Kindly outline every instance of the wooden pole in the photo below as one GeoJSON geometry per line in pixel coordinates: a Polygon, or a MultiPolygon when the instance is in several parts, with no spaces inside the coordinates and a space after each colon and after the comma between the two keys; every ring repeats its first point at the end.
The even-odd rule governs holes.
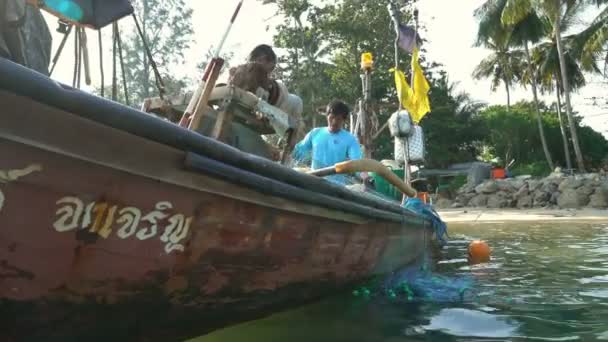
{"type": "Polygon", "coordinates": [[[219,58],[215,58],[210,62],[214,64],[212,65],[208,80],[205,84],[203,91],[198,101],[193,114],[192,119],[190,123],[188,128],[191,130],[196,130],[199,128],[202,118],[209,107],[208,105],[208,101],[212,91],[214,88],[224,63],[223,59],[219,58]]]}
{"type": "MultiPolygon", "coordinates": [[[[215,52],[210,62],[205,69],[202,79],[202,81],[197,90],[193,95],[179,123],[180,126],[188,126],[188,120],[190,120],[190,127],[192,127],[192,123],[194,119],[196,109],[198,108],[205,90],[200,88],[206,87],[209,82],[212,71],[215,66],[213,61],[218,59],[224,44],[231,30],[243,4],[244,0],[240,0],[236,8],[215,52]],[[192,112],[188,111],[192,110],[192,112]]],[[[212,82],[214,87],[217,79],[217,78],[212,82]]],[[[219,69],[217,72],[219,77],[219,69]]]]}

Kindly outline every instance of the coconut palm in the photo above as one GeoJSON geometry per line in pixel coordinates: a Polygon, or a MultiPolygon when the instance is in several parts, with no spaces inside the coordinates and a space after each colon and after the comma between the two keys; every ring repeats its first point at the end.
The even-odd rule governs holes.
{"type": "MultiPolygon", "coordinates": [[[[555,92],[557,96],[557,112],[564,145],[567,167],[571,169],[569,146],[561,114],[562,105],[561,97],[565,91],[561,81],[561,66],[559,60],[556,37],[552,34],[554,30],[552,21],[545,18],[544,22],[548,35],[546,41],[536,46],[534,50],[534,61],[539,73],[539,82],[543,92],[555,92]]],[[[589,33],[581,32],[581,33],[564,37],[563,40],[566,51],[565,56],[566,68],[570,82],[570,86],[572,90],[582,88],[586,83],[583,71],[592,72],[599,72],[600,70],[595,60],[587,64],[579,63],[580,57],[580,52],[583,46],[582,42],[581,35],[585,36],[589,33]]],[[[577,22],[575,14],[571,7],[565,14],[562,20],[562,27],[568,29],[577,22]]]]}
{"type": "Polygon", "coordinates": [[[553,162],[546,139],[540,111],[536,81],[537,77],[532,63],[532,59],[529,48],[529,44],[538,42],[541,38],[545,36],[544,26],[540,18],[533,12],[526,13],[526,16],[515,24],[510,26],[503,25],[501,22],[502,15],[509,4],[509,0],[488,0],[474,12],[480,23],[477,38],[477,45],[482,45],[487,46],[491,39],[499,40],[510,46],[524,47],[526,66],[523,74],[527,74],[531,77],[521,79],[526,83],[530,84],[532,88],[536,112],[537,123],[543,149],[549,167],[552,171],[554,167],[553,162]]]}
{"type": "MultiPolygon", "coordinates": [[[[555,91],[557,98],[557,110],[564,147],[566,164],[568,169],[572,168],[569,145],[567,135],[562,116],[562,97],[564,90],[561,81],[561,71],[556,43],[554,40],[538,44],[534,50],[534,63],[538,71],[538,82],[543,93],[551,93],[555,91]]],[[[578,62],[574,59],[572,54],[567,54],[566,64],[572,89],[577,89],[583,87],[586,83],[583,72],[578,62]]]]}
{"type": "MultiPolygon", "coordinates": [[[[513,26],[522,21],[531,13],[537,13],[541,16],[547,17],[553,24],[554,29],[553,34],[555,36],[560,64],[561,74],[566,104],[566,110],[578,167],[580,173],[585,171],[583,158],[578,139],[577,128],[578,124],[573,116],[570,95],[571,88],[566,69],[566,63],[562,38],[562,21],[564,14],[569,12],[576,13],[580,12],[588,1],[574,0],[507,0],[501,16],[501,21],[504,26],[513,26]]],[[[604,0],[592,0],[595,1],[606,1],[604,0]]]]}
{"type": "Polygon", "coordinates": [[[480,79],[491,78],[491,90],[495,91],[502,82],[504,84],[507,95],[507,110],[510,110],[510,91],[514,83],[518,81],[522,74],[522,70],[523,52],[518,50],[509,50],[508,44],[504,42],[489,40],[485,46],[494,51],[488,57],[484,58],[474,70],[472,76],[476,79],[480,79]]]}
{"type": "Polygon", "coordinates": [[[600,8],[600,12],[598,14],[589,26],[577,35],[577,38],[575,48],[581,61],[582,66],[586,69],[593,68],[595,63],[600,59],[604,59],[604,74],[608,77],[608,6],[602,6],[608,4],[608,0],[588,0],[600,8]]]}

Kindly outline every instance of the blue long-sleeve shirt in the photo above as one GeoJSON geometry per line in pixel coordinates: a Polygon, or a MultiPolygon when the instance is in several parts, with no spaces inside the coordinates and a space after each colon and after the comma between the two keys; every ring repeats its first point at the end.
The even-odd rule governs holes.
{"type": "MultiPolygon", "coordinates": [[[[310,166],[313,170],[331,166],[347,160],[357,160],[362,158],[362,154],[361,149],[356,137],[349,132],[343,129],[335,133],[330,132],[326,126],[321,128],[316,128],[309,132],[303,140],[295,146],[293,155],[295,160],[300,162],[305,161],[309,155],[312,161],[310,166]]],[[[344,183],[344,177],[338,176],[331,176],[329,179],[337,182],[344,183]]]]}

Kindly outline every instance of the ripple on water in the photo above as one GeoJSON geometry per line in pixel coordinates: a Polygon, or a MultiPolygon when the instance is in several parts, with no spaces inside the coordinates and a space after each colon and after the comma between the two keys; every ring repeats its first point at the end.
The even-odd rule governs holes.
{"type": "Polygon", "coordinates": [[[442,260],[437,263],[440,264],[449,264],[462,263],[466,263],[468,262],[467,259],[463,258],[458,258],[460,259],[452,259],[442,260]]]}
{"type": "Polygon", "coordinates": [[[592,253],[600,254],[605,255],[603,254],[608,254],[608,247],[600,247],[591,250],[592,253]]]}
{"type": "Polygon", "coordinates": [[[502,316],[490,314],[486,312],[459,308],[453,308],[449,309],[442,309],[439,314],[431,318],[430,324],[422,327],[428,331],[439,331],[450,335],[462,337],[466,336],[471,337],[498,338],[506,338],[515,336],[520,324],[512,320],[507,316],[502,316]]]}
{"type": "Polygon", "coordinates": [[[588,297],[599,298],[605,299],[608,298],[608,289],[593,289],[595,290],[582,291],[578,293],[582,296],[588,297]]]}
{"type": "Polygon", "coordinates": [[[594,276],[594,277],[578,279],[578,282],[582,284],[602,283],[608,283],[608,275],[604,275],[602,276],[594,276]]]}

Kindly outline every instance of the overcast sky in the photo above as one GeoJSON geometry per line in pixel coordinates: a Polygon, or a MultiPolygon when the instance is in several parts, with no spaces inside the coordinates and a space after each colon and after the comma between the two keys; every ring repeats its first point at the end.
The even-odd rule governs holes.
{"type": "MultiPolygon", "coordinates": [[[[429,42],[426,47],[429,59],[444,64],[452,82],[458,83],[458,89],[465,90],[478,100],[491,104],[505,104],[506,94],[502,87],[496,92],[491,92],[489,80],[477,81],[472,79],[471,74],[475,66],[490,52],[484,49],[472,47],[476,31],[476,23],[472,13],[484,0],[418,0],[421,21],[427,28],[426,37],[429,42]]],[[[195,76],[195,65],[201,61],[210,46],[217,45],[239,0],[185,0],[193,9],[193,23],[195,34],[195,42],[190,50],[186,52],[186,64],[174,72],[179,75],[195,76]]],[[[255,45],[262,43],[271,44],[276,25],[281,22],[281,18],[275,16],[276,7],[268,5],[263,6],[259,0],[245,0],[242,11],[227,40],[224,50],[235,52],[234,62],[241,62],[255,45]]],[[[573,107],[585,116],[584,123],[605,134],[608,133],[608,106],[605,95],[608,91],[608,84],[598,76],[590,80],[591,84],[573,95],[573,107]],[[594,105],[590,97],[604,97],[604,103],[594,105]]],[[[71,85],[73,69],[73,46],[69,40],[60,64],[52,77],[71,85]]],[[[99,84],[96,33],[90,31],[89,35],[91,60],[94,84],[99,84]]],[[[512,102],[524,99],[532,99],[531,90],[515,89],[512,94],[512,102]]],[[[47,16],[54,38],[54,52],[60,41],[61,35],[55,32],[56,20],[47,16]]],[[[109,50],[105,53],[106,81],[110,78],[109,50]]],[[[109,36],[111,29],[107,28],[103,30],[106,37],[106,50],[110,45],[109,36]]],[[[547,102],[554,101],[552,97],[546,97],[547,102]]],[[[592,13],[581,21],[592,18],[592,13]]]]}

